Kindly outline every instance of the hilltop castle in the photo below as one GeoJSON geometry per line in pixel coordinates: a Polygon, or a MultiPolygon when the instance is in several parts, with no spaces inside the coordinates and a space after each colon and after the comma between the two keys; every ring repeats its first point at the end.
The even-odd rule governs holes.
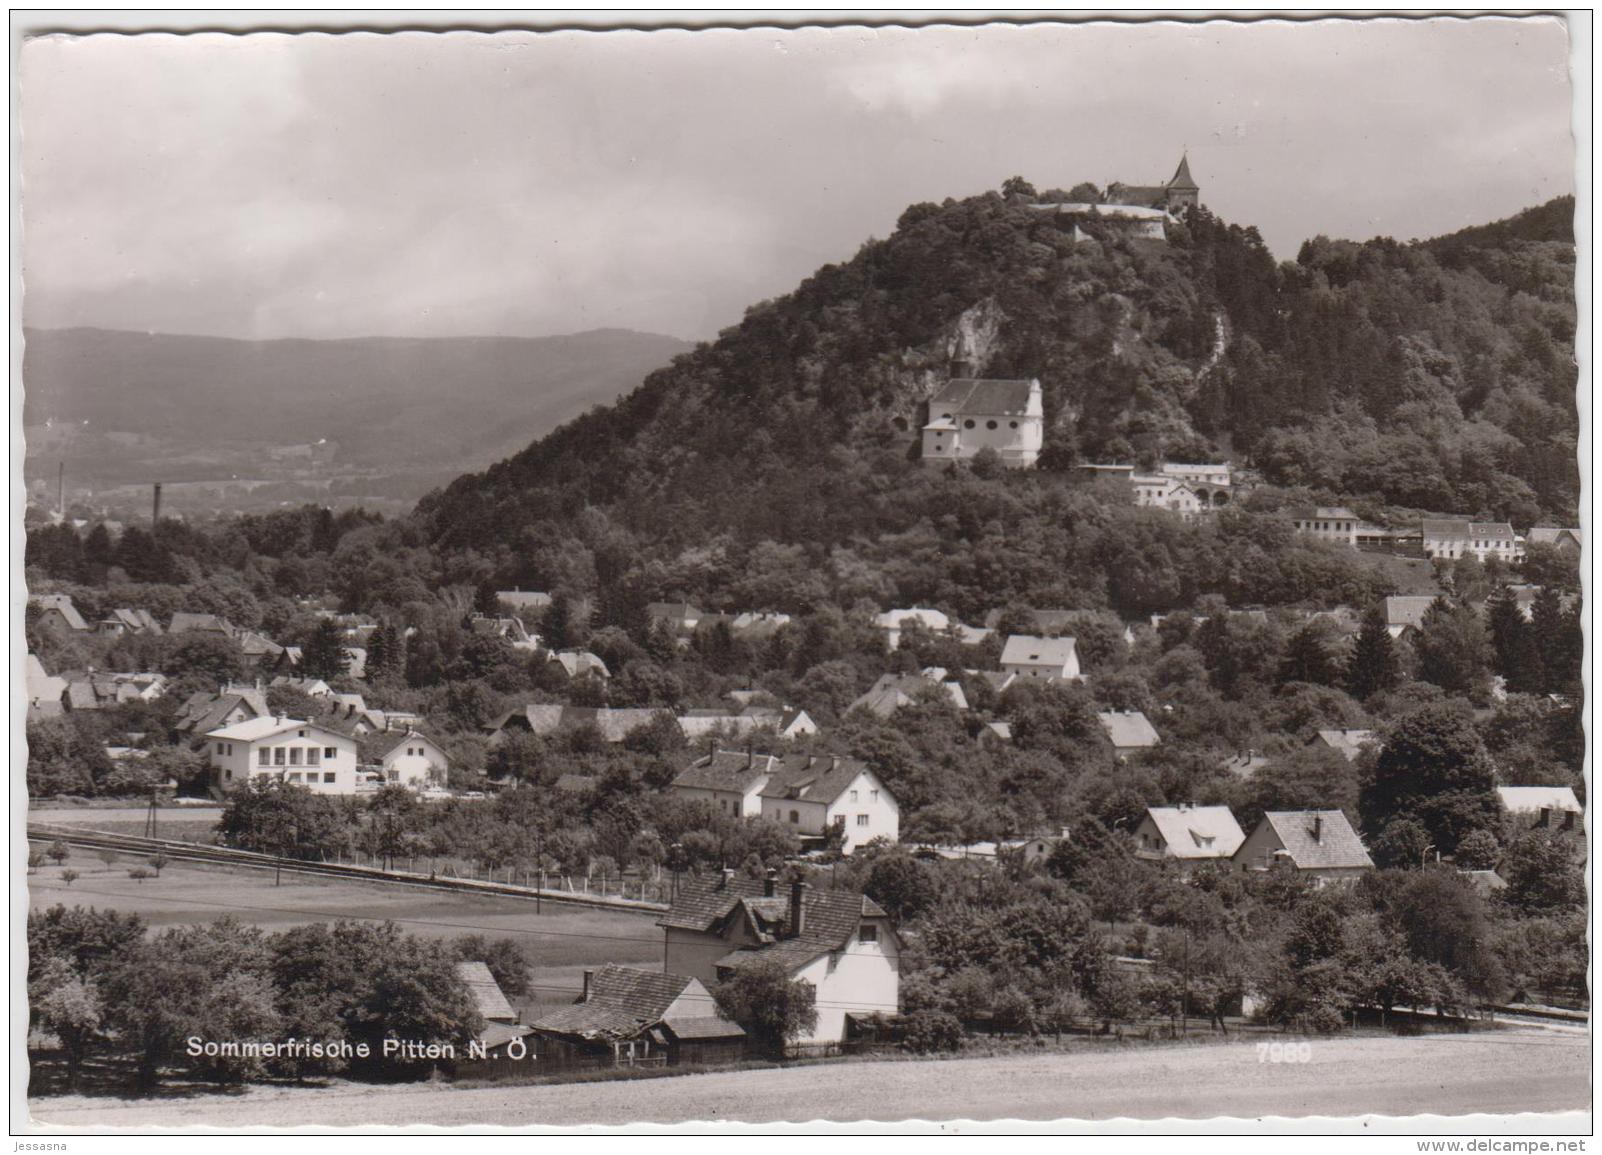
{"type": "Polygon", "coordinates": [[[1154,186],[1137,186],[1114,182],[1107,187],[1106,200],[1114,204],[1160,208],[1171,214],[1176,214],[1191,206],[1199,204],[1199,187],[1192,178],[1188,165],[1188,155],[1183,155],[1174,176],[1165,184],[1154,186]]]}

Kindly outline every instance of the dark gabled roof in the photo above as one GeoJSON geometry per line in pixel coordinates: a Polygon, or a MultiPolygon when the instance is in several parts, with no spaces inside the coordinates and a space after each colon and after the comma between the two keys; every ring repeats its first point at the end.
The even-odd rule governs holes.
{"type": "Polygon", "coordinates": [[[1192,178],[1188,165],[1188,155],[1182,155],[1182,159],[1173,177],[1168,183],[1166,187],[1172,189],[1199,191],[1199,187],[1192,178]]]}
{"type": "Polygon", "coordinates": [[[222,726],[227,715],[239,704],[247,706],[255,717],[267,716],[270,712],[263,692],[252,688],[228,689],[221,694],[201,692],[191,696],[184,706],[176,728],[198,734],[205,734],[222,726]]]}
{"type": "Polygon", "coordinates": [[[744,1037],[745,1032],[736,1022],[715,1016],[687,1016],[664,1019],[661,1024],[675,1039],[682,1040],[744,1037]]]}
{"type": "Polygon", "coordinates": [[[717,961],[719,966],[739,966],[757,957],[778,957],[797,966],[828,951],[842,949],[854,938],[862,918],[887,918],[885,911],[871,899],[854,891],[810,887],[803,892],[803,935],[788,938],[789,890],[781,883],[773,897],[764,896],[765,882],[738,876],[682,879],[670,910],[658,924],[664,927],[716,934],[738,910],[740,917],[749,920],[763,946],[735,952],[717,961]]]}
{"type": "Polygon", "coordinates": [[[402,745],[419,740],[428,742],[438,748],[438,744],[435,740],[420,732],[408,728],[403,730],[383,732],[374,738],[369,749],[374,761],[380,761],[402,745]]]}
{"type": "Polygon", "coordinates": [[[1298,869],[1372,868],[1374,864],[1360,838],[1341,810],[1320,811],[1266,812],[1263,821],[1269,824],[1293,862],[1298,869]],[[1320,831],[1315,838],[1315,818],[1320,831]]]}
{"type": "Polygon", "coordinates": [[[956,378],[948,381],[944,387],[929,400],[932,418],[936,408],[959,414],[1009,415],[1027,413],[1031,395],[1036,385],[1033,380],[1015,380],[956,378]]]}
{"type": "MultiPolygon", "coordinates": [[[[592,1039],[619,1039],[632,1037],[662,1021],[663,1017],[697,980],[690,977],[639,970],[608,963],[592,974],[588,999],[572,1005],[543,1012],[531,1025],[537,1030],[592,1039]]],[[[715,1004],[704,994],[693,1002],[705,1001],[705,1005],[696,1007],[684,1018],[697,1019],[716,1017],[715,1004]]],[[[719,1032],[726,1035],[739,1033],[738,1028],[719,1032]]]]}
{"type": "Polygon", "coordinates": [[[832,804],[861,773],[869,772],[868,764],[855,759],[833,756],[795,756],[782,759],[776,772],[760,792],[760,797],[767,799],[792,800],[832,804]]]}
{"type": "Polygon", "coordinates": [[[176,633],[191,630],[197,630],[223,633],[232,637],[235,629],[228,623],[214,614],[180,611],[173,614],[168,627],[168,633],[176,633]]]}
{"type": "Polygon", "coordinates": [[[739,792],[743,795],[755,782],[775,772],[779,760],[770,754],[757,754],[744,751],[729,750],[716,752],[695,759],[676,776],[673,782],[675,787],[739,792]]]}
{"type": "Polygon", "coordinates": [[[466,985],[474,1000],[481,1017],[489,1023],[498,1020],[509,1023],[516,1021],[517,1015],[487,965],[481,961],[463,961],[456,964],[457,974],[466,985]]]}

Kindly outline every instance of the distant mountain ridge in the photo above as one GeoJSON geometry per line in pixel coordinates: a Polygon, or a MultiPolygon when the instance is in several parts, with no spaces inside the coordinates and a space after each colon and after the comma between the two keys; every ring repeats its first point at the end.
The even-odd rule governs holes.
{"type": "Polygon", "coordinates": [[[603,329],[552,337],[278,339],[256,340],[77,328],[24,330],[24,420],[30,435],[29,474],[40,476],[64,458],[80,481],[127,479],[140,471],[140,460],[186,460],[210,450],[244,450],[219,462],[243,474],[253,466],[250,449],[334,442],[330,463],[366,469],[397,466],[469,469],[489,463],[599,403],[609,403],[691,346],[675,338],[620,329],[603,329]]]}

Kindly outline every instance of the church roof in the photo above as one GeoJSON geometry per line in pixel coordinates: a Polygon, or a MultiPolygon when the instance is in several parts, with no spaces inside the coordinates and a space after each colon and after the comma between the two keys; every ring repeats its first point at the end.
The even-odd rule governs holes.
{"type": "Polygon", "coordinates": [[[1034,380],[1011,380],[956,378],[949,381],[930,401],[932,419],[937,410],[944,412],[993,415],[998,414],[1026,414],[1029,409],[1031,394],[1038,386],[1034,380]]]}
{"type": "Polygon", "coordinates": [[[1173,177],[1168,183],[1168,188],[1172,189],[1195,190],[1199,191],[1199,187],[1192,178],[1188,166],[1188,155],[1184,155],[1173,177]]]}

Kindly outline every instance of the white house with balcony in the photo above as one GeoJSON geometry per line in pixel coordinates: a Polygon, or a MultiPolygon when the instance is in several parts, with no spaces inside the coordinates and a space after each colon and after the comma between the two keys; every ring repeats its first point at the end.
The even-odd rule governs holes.
{"type": "Polygon", "coordinates": [[[204,738],[216,786],[226,793],[253,781],[277,780],[325,794],[356,794],[359,780],[356,740],[344,734],[308,721],[278,716],[262,716],[209,731],[204,738]]]}

